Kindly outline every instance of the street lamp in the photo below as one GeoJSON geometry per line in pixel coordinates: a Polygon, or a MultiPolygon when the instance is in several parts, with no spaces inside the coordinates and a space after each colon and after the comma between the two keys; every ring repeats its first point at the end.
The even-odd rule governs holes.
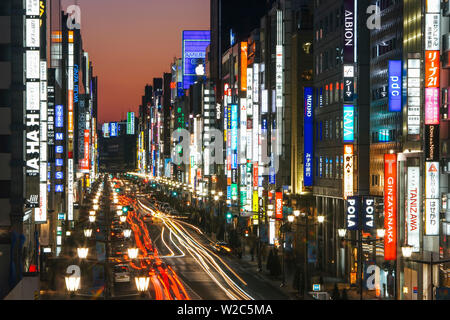
{"type": "Polygon", "coordinates": [[[96,221],[96,217],[94,216],[89,216],[89,221],[92,223],[96,221]]]}
{"type": "Polygon", "coordinates": [[[404,246],[400,249],[402,249],[402,253],[403,257],[408,258],[410,258],[412,256],[412,252],[413,248],[412,246],[404,246]]]}
{"type": "Polygon", "coordinates": [[[300,214],[300,210],[294,210],[294,212],[293,212],[295,217],[297,218],[300,214]]]}
{"type": "Polygon", "coordinates": [[[84,229],[84,234],[86,238],[90,238],[92,235],[92,229],[86,228],[88,229],[84,229]]]}
{"type": "Polygon", "coordinates": [[[323,215],[319,215],[317,218],[317,219],[319,223],[323,223],[325,221],[325,217],[323,215]]]}
{"type": "Polygon", "coordinates": [[[75,294],[75,292],[79,289],[80,283],[80,276],[72,275],[70,276],[66,276],[65,279],[66,286],[67,290],[71,293],[71,295],[75,294]]]}
{"type": "Polygon", "coordinates": [[[147,291],[149,286],[149,282],[150,278],[146,276],[143,276],[139,277],[135,277],[135,281],[137,289],[143,296],[146,291],[147,291]]]}
{"type": "Polygon", "coordinates": [[[289,215],[288,218],[288,222],[290,222],[290,223],[294,222],[295,216],[293,215],[289,215]]]}
{"type": "Polygon", "coordinates": [[[98,204],[94,204],[93,206],[93,210],[98,210],[99,209],[99,205],[98,204]]]}
{"type": "Polygon", "coordinates": [[[339,237],[344,238],[346,234],[347,230],[344,228],[340,228],[339,230],[338,228],[338,233],[339,237]]]}
{"type": "Polygon", "coordinates": [[[135,259],[137,258],[139,249],[137,248],[130,248],[126,251],[128,251],[128,255],[130,259],[135,259]]]}
{"type": "Polygon", "coordinates": [[[93,211],[89,211],[89,215],[91,216],[95,216],[96,215],[96,211],[92,210],[93,211]]]}
{"type": "Polygon", "coordinates": [[[89,248],[77,248],[78,257],[81,259],[86,259],[88,254],[89,248]]]}
{"type": "Polygon", "coordinates": [[[380,238],[384,238],[385,234],[385,229],[381,228],[379,229],[377,229],[377,236],[380,238]]]}
{"type": "Polygon", "coordinates": [[[120,216],[119,220],[120,218],[120,222],[124,223],[125,222],[126,222],[127,217],[125,216],[120,216]]]}
{"type": "Polygon", "coordinates": [[[130,238],[132,230],[130,229],[125,229],[124,231],[123,229],[123,234],[125,238],[130,238]]]}
{"type": "Polygon", "coordinates": [[[123,212],[122,210],[117,210],[116,213],[118,216],[121,216],[123,212]]]}

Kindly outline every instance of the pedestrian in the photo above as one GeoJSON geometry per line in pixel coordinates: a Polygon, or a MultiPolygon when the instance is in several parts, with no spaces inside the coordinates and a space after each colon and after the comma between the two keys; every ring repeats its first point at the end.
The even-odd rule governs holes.
{"type": "Polygon", "coordinates": [[[344,288],[342,292],[341,299],[342,300],[348,300],[348,297],[346,288],[344,288]]]}
{"type": "Polygon", "coordinates": [[[273,250],[270,250],[267,260],[266,268],[270,273],[272,276],[273,272],[273,261],[274,257],[273,250]]]}
{"type": "Polygon", "coordinates": [[[331,300],[339,300],[341,299],[339,290],[337,284],[338,283],[335,283],[334,288],[332,292],[331,298],[333,299],[331,300]]]}
{"type": "Polygon", "coordinates": [[[251,261],[254,261],[254,254],[255,248],[254,243],[251,248],[251,261]]]}

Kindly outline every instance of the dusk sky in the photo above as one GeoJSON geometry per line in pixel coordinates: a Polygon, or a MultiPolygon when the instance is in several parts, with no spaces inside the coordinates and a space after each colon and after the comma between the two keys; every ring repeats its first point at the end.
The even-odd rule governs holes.
{"type": "MultiPolygon", "coordinates": [[[[84,49],[88,52],[94,67],[94,76],[98,76],[99,88],[99,125],[104,122],[117,121],[126,118],[126,112],[131,111],[137,112],[143,95],[146,84],[151,84],[154,77],[162,77],[164,72],[169,72],[171,64],[175,57],[181,57],[182,45],[182,30],[209,30],[210,24],[210,0],[78,0],[81,11],[81,28],[84,49]]],[[[62,0],[61,4],[64,12],[69,4],[75,4],[75,0],[62,0]]]]}

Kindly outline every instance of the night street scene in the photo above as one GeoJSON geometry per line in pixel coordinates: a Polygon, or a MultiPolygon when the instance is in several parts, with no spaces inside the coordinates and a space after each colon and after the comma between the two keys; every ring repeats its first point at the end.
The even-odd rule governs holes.
{"type": "Polygon", "coordinates": [[[233,316],[284,319],[311,304],[317,312],[348,303],[378,304],[370,309],[379,313],[385,306],[410,300],[436,304],[450,300],[450,5],[446,0],[0,0],[0,300],[24,310],[44,306],[56,300],[73,309],[88,299],[94,309],[104,301],[132,304],[122,309],[153,307],[167,314],[167,319],[219,319],[233,316]]]}

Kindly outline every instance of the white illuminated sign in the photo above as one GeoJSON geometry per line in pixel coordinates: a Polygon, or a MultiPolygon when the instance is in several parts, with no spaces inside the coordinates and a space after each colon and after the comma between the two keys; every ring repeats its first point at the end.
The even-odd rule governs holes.
{"type": "Polygon", "coordinates": [[[440,14],[426,14],[425,19],[425,50],[440,50],[440,14]]]}
{"type": "Polygon", "coordinates": [[[73,202],[74,204],[73,197],[73,190],[74,178],[73,174],[74,170],[74,160],[72,159],[68,159],[68,208],[68,219],[69,221],[73,221],[73,202]]]}
{"type": "Polygon", "coordinates": [[[407,84],[407,102],[408,116],[407,120],[408,134],[413,135],[420,134],[421,110],[421,93],[420,89],[421,67],[420,59],[408,59],[408,71],[407,75],[408,79],[407,84]]]}
{"type": "Polygon", "coordinates": [[[413,252],[420,252],[420,236],[421,214],[421,201],[420,178],[420,167],[408,167],[407,186],[407,233],[408,245],[413,246],[413,252]]]}
{"type": "Polygon", "coordinates": [[[26,53],[26,78],[29,79],[39,79],[40,77],[39,71],[40,57],[40,51],[38,50],[27,50],[26,53]]]}
{"type": "Polygon", "coordinates": [[[426,162],[425,169],[426,169],[425,176],[425,193],[426,197],[425,206],[425,235],[439,235],[439,218],[440,202],[439,179],[440,177],[439,162],[426,162]]]}
{"type": "Polygon", "coordinates": [[[353,145],[344,145],[344,200],[348,197],[353,195],[353,145]]]}
{"type": "Polygon", "coordinates": [[[39,19],[26,19],[26,42],[25,46],[28,47],[40,47],[40,24],[39,19]]]}

